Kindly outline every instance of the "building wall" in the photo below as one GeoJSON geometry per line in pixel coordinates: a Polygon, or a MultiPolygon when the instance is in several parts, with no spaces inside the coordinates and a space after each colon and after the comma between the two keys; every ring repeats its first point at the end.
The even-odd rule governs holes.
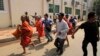
{"type": "Polygon", "coordinates": [[[2,11],[0,11],[0,28],[2,28],[10,26],[11,23],[10,23],[9,10],[8,6],[9,8],[8,4],[8,0],[3,0],[4,4],[4,10],[2,11]]]}
{"type": "Polygon", "coordinates": [[[42,0],[11,0],[11,7],[12,21],[12,25],[16,25],[21,23],[20,18],[22,14],[23,16],[25,11],[26,12],[27,11],[29,15],[31,21],[33,18],[31,16],[32,14],[33,16],[36,11],[38,15],[42,15],[42,0]]]}
{"type": "MultiPolygon", "coordinates": [[[[52,0],[48,2],[46,1],[48,0],[4,0],[4,4],[5,10],[4,11],[0,11],[0,28],[7,27],[11,25],[13,26],[21,23],[20,18],[22,14],[23,16],[25,11],[26,13],[26,10],[29,14],[30,20],[33,21],[33,18],[30,16],[32,15],[36,14],[34,13],[37,12],[37,14],[42,16],[46,13],[47,13],[51,16],[52,16],[53,19],[53,13],[49,13],[49,4],[53,4],[53,0],[52,0]]],[[[61,12],[65,13],[65,7],[73,8],[72,9],[72,15],[76,15],[75,11],[76,13],[76,9],[79,9],[80,11],[80,16],[84,18],[86,18],[86,15],[83,16],[83,12],[81,11],[86,10],[88,12],[89,9],[87,9],[91,7],[91,2],[93,4],[92,0],[89,0],[88,3],[83,1],[84,0],[76,0],[74,1],[79,1],[80,3],[81,4],[76,7],[74,9],[71,3],[73,1],[71,0],[54,0],[54,4],[57,5],[59,5],[59,12],[61,12]],[[66,6],[65,4],[64,6],[64,2],[67,2],[66,6]],[[83,8],[83,4],[85,4],[85,8],[83,8]],[[88,5],[90,6],[87,6],[88,5]]]]}

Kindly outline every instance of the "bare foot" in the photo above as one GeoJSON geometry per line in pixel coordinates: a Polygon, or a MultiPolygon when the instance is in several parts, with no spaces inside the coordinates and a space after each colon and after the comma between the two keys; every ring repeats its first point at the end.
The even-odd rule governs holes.
{"type": "Polygon", "coordinates": [[[34,48],[35,44],[33,43],[29,44],[32,45],[34,48]]]}
{"type": "Polygon", "coordinates": [[[26,52],[21,53],[24,54],[26,54],[26,52]]]}

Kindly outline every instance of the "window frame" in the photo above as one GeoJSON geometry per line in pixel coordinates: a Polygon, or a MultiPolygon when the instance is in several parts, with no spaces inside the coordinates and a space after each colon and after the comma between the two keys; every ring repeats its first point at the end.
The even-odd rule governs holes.
{"type": "Polygon", "coordinates": [[[58,5],[49,4],[49,8],[48,9],[49,11],[47,12],[52,13],[54,12],[55,13],[59,13],[60,11],[60,6],[58,5]],[[50,10],[51,10],[51,11],[50,12],[50,10]]]}
{"type": "Polygon", "coordinates": [[[80,9],[76,9],[75,13],[76,15],[80,15],[80,9]]]}
{"type": "Polygon", "coordinates": [[[0,8],[0,12],[5,10],[4,4],[4,0],[1,0],[2,4],[0,6],[1,10],[0,8]]]}
{"type": "Polygon", "coordinates": [[[60,9],[59,11],[60,7],[59,5],[55,5],[55,13],[59,13],[60,9]]]}
{"type": "Polygon", "coordinates": [[[53,13],[54,9],[53,11],[54,6],[53,8],[54,5],[53,4],[49,4],[49,9],[48,7],[49,13],[53,13]]]}
{"type": "Polygon", "coordinates": [[[87,2],[87,0],[84,0],[84,2],[87,2]]]}
{"type": "Polygon", "coordinates": [[[72,8],[70,7],[65,7],[65,13],[68,14],[72,14],[72,8]]]}
{"type": "Polygon", "coordinates": [[[83,14],[85,17],[86,13],[86,10],[83,10],[83,14]]]}

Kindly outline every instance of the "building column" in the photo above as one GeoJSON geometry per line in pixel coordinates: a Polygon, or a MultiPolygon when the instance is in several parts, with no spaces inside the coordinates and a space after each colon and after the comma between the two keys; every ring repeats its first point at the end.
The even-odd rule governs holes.
{"type": "Polygon", "coordinates": [[[61,0],[61,12],[64,13],[64,0],[61,0]]]}
{"type": "Polygon", "coordinates": [[[10,23],[11,28],[13,26],[12,23],[12,18],[11,7],[11,0],[8,0],[8,3],[9,11],[10,23]]]}
{"type": "Polygon", "coordinates": [[[42,0],[42,16],[44,16],[44,0],[42,0]]]}
{"type": "Polygon", "coordinates": [[[75,0],[73,0],[72,11],[72,16],[73,16],[77,15],[74,13],[76,12],[75,9],[76,11],[75,5],[75,3],[76,5],[75,0]]]}
{"type": "Polygon", "coordinates": [[[84,0],[81,0],[81,8],[80,13],[80,17],[83,21],[83,13],[84,7],[83,9],[84,3],[83,5],[84,0]]]}

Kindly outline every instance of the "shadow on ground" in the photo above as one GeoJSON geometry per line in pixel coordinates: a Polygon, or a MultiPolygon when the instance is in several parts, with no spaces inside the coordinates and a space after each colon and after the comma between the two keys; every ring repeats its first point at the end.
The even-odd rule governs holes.
{"type": "Polygon", "coordinates": [[[7,56],[25,56],[29,54],[30,54],[32,53],[21,54],[23,53],[17,54],[13,53],[7,56]]]}
{"type": "Polygon", "coordinates": [[[29,46],[29,50],[34,50],[32,49],[39,50],[41,49],[44,48],[45,44],[46,45],[50,43],[39,43],[38,39],[37,41],[36,39],[34,42],[36,46],[35,47],[31,46],[29,46]]]}
{"type": "MultiPolygon", "coordinates": [[[[42,56],[56,56],[57,55],[56,50],[56,48],[52,48],[51,50],[46,49],[45,54],[42,56]]],[[[67,49],[68,47],[68,45],[64,45],[64,52],[66,47],[67,49]]]]}

